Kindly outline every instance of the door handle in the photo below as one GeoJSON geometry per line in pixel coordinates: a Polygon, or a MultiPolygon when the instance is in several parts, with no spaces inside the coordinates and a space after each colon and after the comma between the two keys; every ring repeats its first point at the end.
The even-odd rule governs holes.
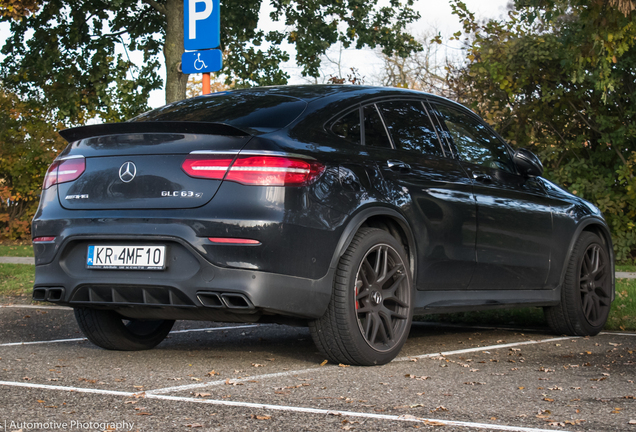
{"type": "Polygon", "coordinates": [[[492,177],[488,174],[483,173],[479,172],[473,172],[472,175],[475,180],[483,182],[490,182],[492,181],[492,177]]]}
{"type": "Polygon", "coordinates": [[[394,171],[396,171],[405,172],[410,171],[411,167],[410,165],[404,162],[397,160],[388,160],[387,163],[388,168],[394,171]]]}

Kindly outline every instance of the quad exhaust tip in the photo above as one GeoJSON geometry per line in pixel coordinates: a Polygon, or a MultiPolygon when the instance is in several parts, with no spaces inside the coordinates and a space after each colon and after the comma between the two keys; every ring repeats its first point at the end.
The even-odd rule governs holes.
{"type": "Polygon", "coordinates": [[[216,308],[240,309],[247,310],[256,308],[249,299],[245,295],[236,293],[227,293],[205,292],[198,292],[197,297],[202,304],[207,307],[216,308]]]}
{"type": "Polygon", "coordinates": [[[61,287],[41,287],[39,288],[35,288],[33,292],[33,301],[40,301],[57,302],[63,300],[65,288],[61,287]]]}

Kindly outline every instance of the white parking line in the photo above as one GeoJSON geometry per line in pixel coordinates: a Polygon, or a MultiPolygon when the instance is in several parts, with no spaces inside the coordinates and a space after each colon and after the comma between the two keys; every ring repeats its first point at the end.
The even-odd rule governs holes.
{"type": "MultiPolygon", "coordinates": [[[[210,382],[195,384],[191,384],[157,389],[146,391],[146,394],[160,394],[194,389],[225,384],[225,380],[215,380],[210,382]]],[[[243,378],[234,379],[230,380],[235,383],[251,381],[259,379],[265,379],[288,376],[298,375],[318,370],[318,366],[305,369],[297,370],[251,376],[243,378]]]]}
{"type": "MultiPolygon", "coordinates": [[[[434,423],[452,426],[465,427],[503,431],[530,432],[553,432],[553,429],[543,429],[492,424],[426,418],[422,418],[410,415],[400,415],[402,416],[349,411],[320,409],[316,408],[276,405],[224,400],[212,400],[173,396],[159,395],[146,392],[144,396],[148,399],[205,404],[233,407],[260,409],[289,412],[362,418],[417,423],[434,423]]],[[[139,393],[72,387],[27,383],[4,381],[0,381],[0,385],[12,387],[31,388],[60,391],[130,397],[140,396],[139,393]]]]}
{"type": "MultiPolygon", "coordinates": [[[[62,343],[69,342],[75,342],[87,340],[86,338],[72,338],[68,339],[62,339],[43,341],[17,342],[0,344],[0,347],[11,346],[29,345],[40,344],[62,343]]],[[[170,334],[179,333],[185,333],[194,332],[226,330],[237,329],[241,329],[254,327],[258,327],[258,325],[244,325],[242,326],[219,327],[207,328],[188,329],[171,331],[170,334]]]]}
{"type": "MultiPolygon", "coordinates": [[[[492,350],[512,347],[526,345],[530,345],[572,339],[572,337],[562,337],[558,338],[552,338],[541,340],[524,341],[513,343],[502,344],[485,346],[452,351],[440,352],[396,358],[392,362],[400,362],[409,361],[416,358],[420,359],[441,356],[446,356],[486,350],[492,350]]],[[[208,381],[209,382],[162,388],[147,391],[146,394],[161,394],[189,390],[198,389],[225,384],[225,380],[208,381]]],[[[237,379],[233,379],[232,382],[243,382],[301,374],[316,371],[320,369],[325,370],[337,370],[332,368],[327,368],[311,367],[311,368],[268,374],[258,375],[237,379]]]]}
{"type": "Polygon", "coordinates": [[[458,350],[434,353],[411,356],[397,358],[393,361],[408,361],[412,359],[428,358],[438,356],[444,356],[468,353],[487,350],[492,350],[526,345],[530,345],[566,340],[575,339],[579,337],[562,337],[518,342],[477,347],[458,350]]]}
{"type": "Polygon", "coordinates": [[[85,338],[73,338],[71,339],[60,339],[56,340],[40,341],[22,342],[6,343],[0,344],[0,347],[17,346],[25,345],[44,344],[58,343],[69,342],[74,342],[83,341],[87,339],[85,338]]]}
{"type": "Polygon", "coordinates": [[[0,305],[0,308],[16,308],[35,309],[39,309],[46,310],[44,309],[65,310],[72,310],[74,309],[70,307],[60,306],[49,306],[27,305],[0,305]]]}

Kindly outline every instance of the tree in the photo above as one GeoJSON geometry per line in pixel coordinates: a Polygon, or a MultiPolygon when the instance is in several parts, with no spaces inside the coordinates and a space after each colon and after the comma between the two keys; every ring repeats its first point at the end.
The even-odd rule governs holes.
{"type": "MultiPolygon", "coordinates": [[[[187,76],[178,71],[183,50],[183,0],[119,0],[108,2],[97,0],[54,0],[44,3],[35,13],[13,21],[11,27],[12,35],[1,50],[6,56],[0,78],[5,86],[17,94],[42,101],[48,106],[55,108],[57,117],[69,124],[82,124],[96,115],[107,121],[123,119],[145,110],[149,92],[162,86],[156,72],[159,66],[158,55],[162,52],[166,67],[166,102],[185,99],[187,76]],[[144,60],[142,67],[135,67],[127,55],[134,51],[142,52],[144,60]]],[[[290,58],[279,46],[285,40],[296,48],[296,62],[301,66],[303,75],[317,77],[322,56],[330,46],[339,41],[346,47],[381,47],[388,56],[395,53],[404,56],[419,49],[419,45],[404,29],[420,16],[411,9],[414,0],[391,0],[387,6],[379,6],[379,0],[318,0],[311,2],[299,0],[271,0],[272,18],[285,26],[285,31],[264,31],[257,29],[262,0],[241,0],[222,5],[221,20],[221,48],[225,53],[223,74],[238,87],[287,83],[288,76],[280,68],[281,63],[290,58]]]]}
{"type": "Polygon", "coordinates": [[[36,104],[23,102],[16,96],[0,89],[0,238],[16,239],[29,238],[31,220],[36,210],[43,179],[43,174],[61,149],[67,144],[57,133],[59,125],[53,124],[51,114],[36,104]]]}
{"type": "Polygon", "coordinates": [[[636,12],[627,12],[614,0],[516,0],[506,22],[490,21],[480,25],[461,1],[453,0],[454,11],[463,22],[468,64],[461,72],[460,80],[467,91],[465,101],[495,126],[516,147],[527,147],[539,154],[546,168],[546,176],[574,193],[595,203],[604,214],[612,231],[617,260],[636,258],[636,179],[633,174],[636,163],[636,57],[636,12]]]}
{"type": "Polygon", "coordinates": [[[382,85],[389,86],[414,89],[452,98],[457,100],[457,95],[451,91],[455,88],[451,84],[453,73],[458,67],[458,59],[453,59],[442,53],[438,44],[431,40],[431,32],[417,39],[423,49],[407,57],[396,55],[379,54],[384,63],[379,79],[382,85]]]}

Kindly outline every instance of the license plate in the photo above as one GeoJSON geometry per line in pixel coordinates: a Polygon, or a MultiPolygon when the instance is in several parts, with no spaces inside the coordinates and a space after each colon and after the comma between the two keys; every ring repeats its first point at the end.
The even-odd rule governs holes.
{"type": "Polygon", "coordinates": [[[86,266],[90,269],[108,269],[131,270],[161,270],[165,269],[165,246],[141,246],[89,245],[88,249],[86,266]]]}

